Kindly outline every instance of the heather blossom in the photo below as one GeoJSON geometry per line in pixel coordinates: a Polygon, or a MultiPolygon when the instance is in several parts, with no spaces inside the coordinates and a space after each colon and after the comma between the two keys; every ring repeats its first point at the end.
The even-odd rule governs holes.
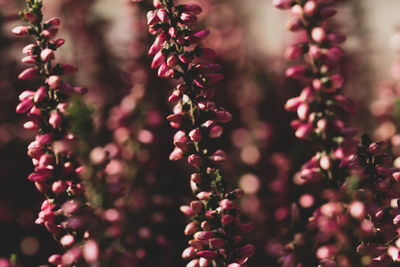
{"type": "Polygon", "coordinates": [[[205,30],[194,30],[193,27],[202,8],[196,4],[175,5],[171,0],[163,1],[154,0],[153,4],[156,9],[148,12],[147,16],[150,33],[156,34],[157,38],[149,50],[149,54],[154,56],[151,67],[158,68],[158,77],[181,80],[171,94],[168,101],[175,104],[172,114],[167,117],[171,126],[178,129],[173,139],[175,147],[170,156],[170,160],[179,160],[185,158],[197,171],[191,175],[191,188],[197,197],[187,206],[182,206],[181,211],[193,220],[184,229],[185,235],[192,236],[188,246],[182,254],[183,259],[191,260],[186,266],[208,266],[212,265],[223,266],[241,266],[254,252],[254,245],[241,245],[242,235],[253,228],[253,223],[243,223],[240,219],[240,212],[234,200],[242,196],[241,190],[227,191],[227,185],[222,176],[221,166],[227,159],[225,152],[210,145],[220,136],[223,129],[219,124],[231,121],[231,114],[211,101],[214,89],[213,85],[224,77],[218,73],[220,66],[209,61],[217,55],[212,49],[201,46],[201,41],[208,37],[209,32],[205,30]]]}

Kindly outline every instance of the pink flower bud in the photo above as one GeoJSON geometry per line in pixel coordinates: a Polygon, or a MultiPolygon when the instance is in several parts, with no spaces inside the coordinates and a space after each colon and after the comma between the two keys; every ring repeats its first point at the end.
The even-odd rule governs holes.
{"type": "Polygon", "coordinates": [[[338,33],[330,33],[332,34],[328,34],[327,38],[330,42],[334,44],[338,44],[342,43],[346,40],[346,36],[344,34],[338,33]]]}
{"type": "Polygon", "coordinates": [[[336,95],[334,98],[335,103],[348,113],[351,115],[355,115],[357,112],[355,104],[352,101],[352,100],[342,95],[336,95]]]}
{"type": "Polygon", "coordinates": [[[148,55],[154,55],[161,50],[161,48],[158,44],[157,42],[154,42],[150,48],[148,52],[148,55]]]}
{"type": "Polygon", "coordinates": [[[58,128],[60,127],[62,122],[62,118],[60,114],[56,111],[54,111],[50,114],[49,123],[53,128],[58,128]]]}
{"type": "Polygon", "coordinates": [[[305,139],[310,132],[312,131],[313,127],[312,123],[307,123],[305,124],[301,124],[297,129],[295,133],[295,136],[300,139],[305,139]]]}
{"type": "Polygon", "coordinates": [[[43,30],[42,33],[43,36],[49,39],[50,39],[57,35],[58,31],[58,28],[52,26],[48,28],[43,30]]]}
{"type": "Polygon", "coordinates": [[[191,176],[191,181],[197,184],[200,184],[202,180],[201,175],[197,173],[193,173],[191,176]]]}
{"type": "Polygon", "coordinates": [[[215,164],[220,164],[224,163],[227,159],[226,153],[222,150],[218,150],[214,152],[212,156],[210,156],[210,160],[215,164]]]}
{"type": "Polygon", "coordinates": [[[172,38],[176,38],[177,36],[177,32],[175,28],[174,27],[170,27],[168,31],[168,33],[172,38]]]}
{"type": "Polygon", "coordinates": [[[157,11],[157,15],[160,20],[160,21],[165,22],[169,21],[168,20],[168,16],[167,13],[164,9],[160,9],[157,11]]]}
{"type": "Polygon", "coordinates": [[[307,120],[307,115],[308,117],[309,111],[310,109],[308,104],[304,103],[302,103],[302,105],[301,103],[297,109],[297,114],[300,120],[304,121],[307,120]]]}
{"type": "Polygon", "coordinates": [[[298,58],[303,54],[303,50],[302,46],[298,45],[291,45],[285,49],[284,56],[287,60],[293,60],[298,58]]]}
{"type": "Polygon", "coordinates": [[[39,125],[35,122],[33,121],[29,121],[25,123],[24,122],[23,126],[25,129],[30,130],[37,130],[39,129],[39,125]]]}
{"type": "Polygon", "coordinates": [[[71,246],[74,242],[75,240],[73,236],[69,234],[68,234],[64,236],[60,239],[60,243],[64,246],[71,246]]]}
{"type": "Polygon", "coordinates": [[[195,17],[193,14],[187,12],[183,12],[180,16],[180,18],[183,24],[191,25],[192,24],[197,21],[196,15],[195,17]]]}
{"type": "Polygon", "coordinates": [[[87,93],[88,92],[88,88],[87,87],[79,86],[75,86],[74,88],[73,86],[73,91],[78,94],[81,95],[83,95],[87,93]]]}
{"type": "Polygon", "coordinates": [[[286,24],[286,28],[290,31],[294,32],[302,30],[304,28],[302,22],[298,19],[296,18],[291,20],[286,24]]]}
{"type": "Polygon", "coordinates": [[[332,166],[330,157],[327,155],[323,155],[320,159],[319,163],[321,168],[325,170],[329,170],[331,167],[332,166]]]}
{"type": "Polygon", "coordinates": [[[212,248],[220,248],[224,246],[224,241],[220,238],[211,238],[209,241],[212,248]]]}
{"type": "Polygon", "coordinates": [[[149,26],[151,26],[157,24],[159,21],[160,23],[159,17],[158,17],[156,12],[152,10],[150,10],[149,12],[148,10],[147,17],[147,22],[149,26]]]}
{"type": "Polygon", "coordinates": [[[18,79],[22,80],[26,80],[34,78],[37,74],[37,69],[35,67],[31,67],[29,68],[28,68],[24,70],[18,75],[18,79]]]}
{"type": "Polygon", "coordinates": [[[185,149],[187,148],[187,143],[188,139],[184,131],[179,131],[177,132],[176,132],[173,139],[174,141],[174,145],[180,148],[185,149]]]}
{"type": "Polygon", "coordinates": [[[43,50],[42,51],[40,55],[41,59],[41,60],[46,62],[47,61],[54,59],[54,51],[51,49],[47,48],[43,50]]]}
{"type": "Polygon", "coordinates": [[[185,259],[191,259],[195,257],[196,255],[194,247],[190,246],[184,250],[182,254],[182,258],[185,259]]]}
{"type": "Polygon", "coordinates": [[[202,135],[200,130],[199,129],[196,129],[192,130],[189,134],[190,139],[194,142],[198,142],[202,139],[202,135]]]}
{"type": "Polygon", "coordinates": [[[188,163],[193,166],[195,167],[199,167],[203,162],[202,158],[200,158],[202,157],[196,154],[191,154],[188,158],[188,163]]]}
{"type": "Polygon", "coordinates": [[[26,99],[19,104],[17,105],[16,110],[17,113],[24,113],[28,111],[32,108],[34,104],[32,100],[29,98],[26,99]]]}
{"type": "Polygon", "coordinates": [[[216,125],[212,127],[209,132],[209,137],[212,138],[219,138],[222,134],[223,132],[223,128],[220,126],[216,125]]]}
{"type": "Polygon", "coordinates": [[[168,67],[173,68],[178,64],[178,60],[176,56],[170,56],[169,58],[168,56],[167,63],[168,67]]]}
{"type": "Polygon", "coordinates": [[[55,89],[57,89],[60,85],[60,77],[56,75],[52,75],[48,77],[47,82],[50,88],[55,89]]]}
{"type": "Polygon", "coordinates": [[[202,10],[201,6],[198,5],[194,3],[191,3],[187,4],[183,4],[182,6],[183,10],[194,14],[197,15],[201,13],[202,11],[202,10]]]}
{"type": "Polygon", "coordinates": [[[84,244],[83,249],[83,256],[87,263],[93,263],[97,262],[99,255],[99,249],[98,245],[96,241],[92,239],[88,239],[84,244]]]}
{"type": "Polygon", "coordinates": [[[276,8],[283,9],[289,9],[291,6],[292,0],[273,0],[272,3],[276,8]]]}
{"type": "Polygon", "coordinates": [[[192,57],[191,55],[184,53],[186,54],[179,55],[179,60],[184,63],[186,64],[191,62],[193,58],[192,57]]]}
{"type": "Polygon", "coordinates": [[[199,259],[194,259],[190,261],[186,266],[187,267],[200,267],[199,264],[199,259]]]}
{"type": "Polygon", "coordinates": [[[316,2],[311,0],[312,1],[307,1],[304,6],[304,10],[305,14],[307,14],[309,16],[313,15],[317,9],[317,7],[318,7],[316,2]]]}
{"type": "Polygon", "coordinates": [[[184,233],[186,235],[191,235],[193,234],[199,230],[199,225],[198,223],[193,221],[194,222],[190,222],[185,228],[184,233]]]}
{"type": "Polygon", "coordinates": [[[232,223],[234,218],[232,215],[224,214],[223,216],[222,214],[221,221],[222,225],[227,225],[232,223]]]}
{"type": "Polygon", "coordinates": [[[208,240],[212,238],[213,236],[213,232],[211,231],[199,231],[194,234],[194,238],[201,241],[204,240],[208,240]]]}
{"type": "Polygon", "coordinates": [[[211,195],[213,194],[210,192],[204,191],[199,193],[198,193],[196,197],[200,200],[209,200],[211,195]]]}
{"type": "Polygon", "coordinates": [[[54,183],[53,181],[52,187],[52,191],[57,194],[59,194],[64,193],[66,189],[68,186],[65,181],[55,181],[54,183]]]}
{"type": "Polygon", "coordinates": [[[180,160],[183,156],[183,151],[179,148],[175,147],[171,154],[169,156],[169,160],[174,161],[180,160]]]}
{"type": "Polygon", "coordinates": [[[325,30],[321,27],[317,27],[313,29],[311,33],[312,38],[315,42],[320,43],[324,41],[326,37],[326,35],[325,30]]]}
{"type": "Polygon", "coordinates": [[[160,51],[156,53],[153,59],[151,66],[151,68],[154,68],[152,69],[159,67],[163,62],[165,58],[164,57],[161,51],[160,51]]]}
{"type": "Polygon", "coordinates": [[[18,36],[23,36],[27,34],[29,29],[30,29],[30,26],[18,26],[12,29],[12,33],[13,33],[18,36]]]}
{"type": "Polygon", "coordinates": [[[180,207],[180,211],[185,214],[185,215],[190,217],[195,215],[195,213],[192,208],[186,205],[180,207]]]}
{"type": "Polygon", "coordinates": [[[238,226],[240,233],[241,234],[245,234],[252,231],[255,228],[255,224],[252,222],[246,222],[248,223],[239,224],[238,226]]]}
{"type": "Polygon", "coordinates": [[[199,260],[199,267],[208,267],[210,265],[211,261],[210,259],[202,258],[202,256],[199,260]]]}
{"type": "Polygon", "coordinates": [[[224,110],[217,110],[215,114],[215,118],[218,122],[225,123],[229,122],[232,118],[232,115],[228,112],[224,110]]]}
{"type": "Polygon", "coordinates": [[[56,17],[54,17],[44,22],[44,24],[48,24],[52,26],[59,26],[61,22],[60,18],[56,17]]]}
{"type": "Polygon", "coordinates": [[[63,70],[62,73],[66,75],[73,74],[77,72],[78,70],[78,68],[69,64],[60,64],[63,70]]]}
{"type": "Polygon", "coordinates": [[[307,70],[306,66],[302,65],[298,66],[294,66],[287,69],[285,75],[290,78],[296,79],[300,79],[305,78],[305,75],[307,70]]]}
{"type": "Polygon", "coordinates": [[[217,73],[209,73],[211,74],[206,74],[205,76],[207,83],[211,84],[216,83],[223,79],[224,77],[224,75],[217,73]]]}
{"type": "Polygon", "coordinates": [[[216,57],[217,55],[217,54],[213,49],[207,48],[201,48],[201,56],[207,58],[212,59],[216,57]]]}
{"type": "Polygon", "coordinates": [[[56,48],[58,48],[62,46],[65,42],[65,39],[61,38],[58,38],[52,41],[50,42],[55,45],[56,48]]]}
{"type": "Polygon", "coordinates": [[[48,262],[52,264],[57,265],[61,264],[61,262],[62,256],[59,254],[55,254],[51,255],[48,259],[48,262]]]}
{"type": "Polygon", "coordinates": [[[192,201],[190,204],[190,206],[194,212],[198,214],[199,213],[203,211],[203,205],[200,201],[194,200],[196,201],[192,201]]]}
{"type": "Polygon", "coordinates": [[[244,246],[239,249],[239,253],[242,259],[243,258],[247,258],[252,256],[255,252],[255,247],[253,245],[249,244],[248,244],[244,246]]]}
{"type": "Polygon", "coordinates": [[[36,58],[33,56],[25,56],[27,57],[23,57],[21,60],[22,63],[29,64],[35,64],[36,62],[36,58]]]}
{"type": "Polygon", "coordinates": [[[37,19],[37,17],[34,13],[30,12],[25,12],[24,14],[24,18],[28,21],[32,23],[35,23],[37,19]]]}
{"type": "Polygon", "coordinates": [[[366,208],[364,204],[360,201],[354,201],[350,204],[349,209],[350,215],[359,220],[364,219],[364,218],[366,214],[366,208]]]}
{"type": "Polygon", "coordinates": [[[165,76],[169,69],[166,62],[163,62],[159,68],[158,71],[158,76],[161,77],[165,77],[165,76]]]}
{"type": "Polygon", "coordinates": [[[219,203],[221,208],[225,210],[228,209],[235,209],[237,207],[234,201],[228,199],[224,199],[219,202],[221,203],[219,203]]]}
{"type": "Polygon", "coordinates": [[[330,17],[335,15],[337,12],[336,10],[328,6],[324,7],[321,7],[318,12],[320,16],[326,19],[330,17]]]}
{"type": "Polygon", "coordinates": [[[210,259],[211,260],[215,258],[216,256],[217,255],[215,251],[207,250],[202,250],[204,251],[199,251],[195,254],[198,256],[206,259],[210,259]]]}
{"type": "Polygon", "coordinates": [[[35,103],[37,103],[43,100],[47,95],[47,91],[45,87],[41,86],[42,87],[39,87],[35,94],[33,99],[35,103]]]}
{"type": "Polygon", "coordinates": [[[153,6],[156,8],[162,8],[163,7],[160,1],[161,0],[153,0],[153,6]]]}
{"type": "Polygon", "coordinates": [[[28,55],[32,55],[33,51],[36,46],[35,44],[30,44],[26,46],[25,46],[22,51],[23,54],[28,55]]]}

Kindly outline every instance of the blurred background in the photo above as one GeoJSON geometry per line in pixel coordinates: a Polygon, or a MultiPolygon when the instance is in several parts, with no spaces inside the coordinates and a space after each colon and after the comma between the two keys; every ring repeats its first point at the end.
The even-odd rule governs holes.
{"type": "MultiPolygon", "coordinates": [[[[169,113],[168,95],[173,86],[157,78],[155,73],[149,70],[149,58],[145,55],[153,39],[146,32],[145,16],[152,2],[145,0],[139,4],[124,0],[44,0],[44,17],[61,16],[62,24],[59,36],[66,39],[66,45],[58,50],[57,60],[78,66],[80,70],[71,80],[73,84],[88,86],[89,92],[83,100],[94,108],[95,131],[91,143],[99,147],[118,147],[122,156],[113,158],[114,168],[109,167],[107,175],[112,176],[121,168],[132,189],[132,219],[127,227],[140,237],[133,249],[135,261],[131,266],[185,266],[179,255],[188,240],[183,234],[185,219],[179,212],[178,206],[190,202],[189,171],[184,162],[168,162],[168,155],[173,149],[172,141],[173,132],[164,119],[169,113]]],[[[302,88],[296,82],[285,79],[284,72],[288,64],[283,58],[284,48],[298,37],[286,31],[285,25],[290,15],[274,8],[269,0],[198,0],[204,11],[200,16],[199,26],[210,29],[211,33],[205,44],[217,50],[225,78],[217,89],[215,101],[233,114],[233,121],[228,124],[222,138],[222,147],[229,153],[229,161],[225,167],[225,174],[233,186],[238,185],[246,194],[240,203],[245,217],[256,223],[256,229],[246,237],[248,241],[256,245],[258,251],[246,266],[279,266],[277,259],[282,252],[290,215],[290,205],[304,193],[294,187],[292,176],[307,158],[308,145],[295,139],[288,123],[295,116],[282,110],[287,98],[297,95],[302,88]]],[[[18,97],[23,90],[33,89],[31,83],[15,79],[24,66],[20,63],[21,49],[29,42],[24,38],[15,38],[9,31],[20,23],[16,15],[24,6],[24,1],[12,0],[0,0],[0,257],[12,258],[19,266],[36,266],[47,263],[48,256],[61,249],[45,228],[33,224],[44,198],[26,178],[32,170],[32,164],[26,153],[26,147],[34,136],[22,128],[24,117],[15,113],[18,97]]],[[[350,0],[337,2],[339,13],[331,22],[334,27],[349,36],[344,45],[346,56],[339,69],[346,77],[344,90],[357,104],[359,112],[352,122],[361,132],[367,132],[377,139],[388,139],[399,146],[398,121],[400,117],[400,55],[400,20],[398,16],[400,0],[350,0]]]]}

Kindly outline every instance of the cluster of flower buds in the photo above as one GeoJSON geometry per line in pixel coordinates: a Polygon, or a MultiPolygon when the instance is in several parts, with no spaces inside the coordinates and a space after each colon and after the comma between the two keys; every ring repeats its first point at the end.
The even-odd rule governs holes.
{"type": "Polygon", "coordinates": [[[24,128],[38,132],[34,141],[28,145],[28,154],[31,158],[35,167],[34,172],[29,175],[28,179],[34,183],[39,191],[48,198],[44,201],[36,223],[45,226],[60,242],[67,251],[62,255],[54,255],[49,258],[49,263],[61,266],[69,266],[81,261],[96,262],[99,255],[97,243],[92,239],[87,229],[91,216],[91,210],[86,204],[82,182],[79,177],[82,168],[78,163],[74,151],[76,140],[75,136],[67,130],[65,117],[68,111],[69,98],[73,94],[82,94],[86,92],[85,87],[74,87],[61,79],[61,75],[75,73],[78,69],[68,64],[53,64],[56,49],[64,44],[64,39],[60,38],[55,39],[61,19],[53,18],[42,23],[42,0],[27,0],[27,8],[21,13],[21,17],[26,21],[30,22],[31,26],[18,26],[11,31],[17,35],[31,35],[36,39],[35,43],[30,44],[23,48],[24,57],[22,62],[33,66],[22,71],[18,77],[21,81],[36,78],[41,84],[36,91],[26,90],[19,95],[20,102],[16,109],[17,113],[27,113],[28,122],[24,123],[24,128]]]}
{"type": "Polygon", "coordinates": [[[192,4],[174,5],[171,0],[156,0],[152,3],[156,9],[148,12],[147,16],[150,33],[158,36],[149,51],[149,55],[154,55],[151,67],[158,68],[158,76],[177,80],[182,79],[182,83],[178,84],[170,96],[169,101],[175,104],[172,114],[167,118],[173,128],[178,129],[174,137],[175,148],[170,155],[171,160],[187,159],[188,163],[198,170],[191,175],[191,187],[197,199],[191,202],[189,206],[182,206],[181,211],[192,219],[185,229],[184,234],[194,237],[189,241],[189,247],[183,251],[182,257],[190,261],[187,267],[206,266],[227,266],[231,267],[240,266],[254,253],[255,248],[251,244],[241,246],[242,234],[251,231],[253,227],[253,223],[242,223],[240,219],[240,211],[233,200],[241,197],[242,193],[239,189],[227,193],[227,186],[221,175],[221,166],[226,160],[226,153],[220,149],[213,149],[214,139],[222,135],[223,129],[220,123],[225,123],[231,120],[231,114],[210,101],[213,94],[212,85],[224,77],[217,72],[220,68],[218,64],[209,63],[210,58],[214,58],[217,54],[212,49],[201,46],[201,41],[205,39],[209,32],[205,30],[195,31],[192,27],[202,9],[198,4],[192,4]]]}
{"type": "MultiPolygon", "coordinates": [[[[305,209],[314,208],[314,213],[307,220],[306,233],[295,233],[294,241],[286,247],[290,253],[281,259],[287,265],[300,263],[306,266],[316,265],[327,266],[387,266],[387,261],[398,260],[387,256],[394,251],[395,247],[390,248],[391,252],[387,251],[387,243],[394,238],[395,228],[392,221],[380,222],[381,217],[390,205],[390,200],[396,197],[396,191],[389,190],[394,169],[379,166],[382,162],[374,160],[375,156],[357,157],[357,131],[345,125],[344,118],[355,113],[355,107],[351,100],[339,92],[344,82],[342,76],[334,72],[344,52],[338,45],[346,39],[344,35],[330,30],[326,20],[337,13],[332,7],[334,0],[320,1],[310,0],[304,1],[276,0],[272,2],[277,8],[290,10],[294,17],[286,26],[290,31],[302,32],[305,40],[287,48],[284,56],[290,60],[302,59],[305,64],[287,68],[286,76],[300,81],[306,84],[300,95],[287,101],[285,108],[289,111],[296,111],[299,118],[291,123],[298,139],[310,139],[319,144],[318,151],[302,168],[295,178],[296,184],[307,185],[316,190],[300,197],[299,206],[305,209]],[[295,258],[311,245],[316,250],[307,250],[311,257],[295,258]]],[[[380,147],[377,143],[368,142],[369,152],[375,154],[373,147],[380,147]]],[[[395,215],[397,207],[390,215],[395,215]]]]}

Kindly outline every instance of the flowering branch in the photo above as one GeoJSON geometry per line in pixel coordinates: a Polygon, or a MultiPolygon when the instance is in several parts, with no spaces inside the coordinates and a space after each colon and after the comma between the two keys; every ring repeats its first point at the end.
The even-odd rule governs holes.
{"type": "Polygon", "coordinates": [[[171,79],[182,80],[169,97],[170,102],[177,103],[173,109],[174,113],[168,116],[171,126],[179,130],[174,137],[175,150],[170,154],[170,160],[178,160],[184,157],[197,171],[191,175],[191,187],[196,196],[196,200],[192,201],[189,206],[182,206],[181,211],[193,219],[185,228],[185,234],[194,238],[189,241],[189,247],[183,252],[182,257],[191,260],[187,266],[228,266],[232,267],[242,265],[254,252],[254,245],[240,245],[241,235],[253,229],[253,223],[242,223],[239,217],[240,213],[234,201],[242,195],[241,191],[237,189],[231,192],[227,191],[227,183],[222,176],[221,166],[226,160],[226,153],[220,149],[213,149],[215,141],[213,139],[221,136],[223,129],[219,124],[231,121],[231,114],[210,101],[213,93],[212,85],[221,80],[223,76],[217,72],[220,68],[218,64],[207,63],[217,55],[212,49],[202,47],[199,43],[209,35],[207,30],[196,31],[191,27],[197,19],[196,15],[202,12],[201,7],[195,4],[174,5],[171,0],[154,0],[155,11],[149,11],[147,15],[150,33],[158,35],[148,54],[154,55],[151,67],[158,68],[158,76],[171,79]]]}
{"type": "Polygon", "coordinates": [[[97,242],[92,239],[87,229],[90,224],[91,210],[86,204],[83,186],[79,178],[79,174],[81,170],[74,152],[75,136],[67,130],[68,123],[66,119],[70,96],[74,94],[84,94],[87,89],[83,87],[74,87],[61,79],[62,75],[75,73],[78,69],[68,64],[59,64],[53,65],[56,50],[64,44],[64,39],[60,38],[54,39],[58,31],[60,20],[56,17],[42,23],[42,0],[27,0],[27,7],[20,15],[26,21],[30,22],[30,26],[18,26],[11,31],[15,34],[21,36],[31,34],[37,41],[26,46],[22,52],[27,56],[22,59],[23,63],[33,65],[21,72],[18,77],[21,80],[38,79],[41,85],[36,91],[24,91],[19,97],[21,102],[16,108],[17,113],[27,113],[28,122],[24,123],[24,128],[38,132],[35,140],[28,147],[28,154],[31,158],[35,167],[34,172],[29,175],[28,179],[35,183],[38,190],[48,198],[44,201],[36,223],[45,226],[60,242],[67,251],[62,255],[52,255],[49,259],[49,263],[68,266],[79,262],[82,257],[89,263],[95,263],[99,254],[97,242]]]}

